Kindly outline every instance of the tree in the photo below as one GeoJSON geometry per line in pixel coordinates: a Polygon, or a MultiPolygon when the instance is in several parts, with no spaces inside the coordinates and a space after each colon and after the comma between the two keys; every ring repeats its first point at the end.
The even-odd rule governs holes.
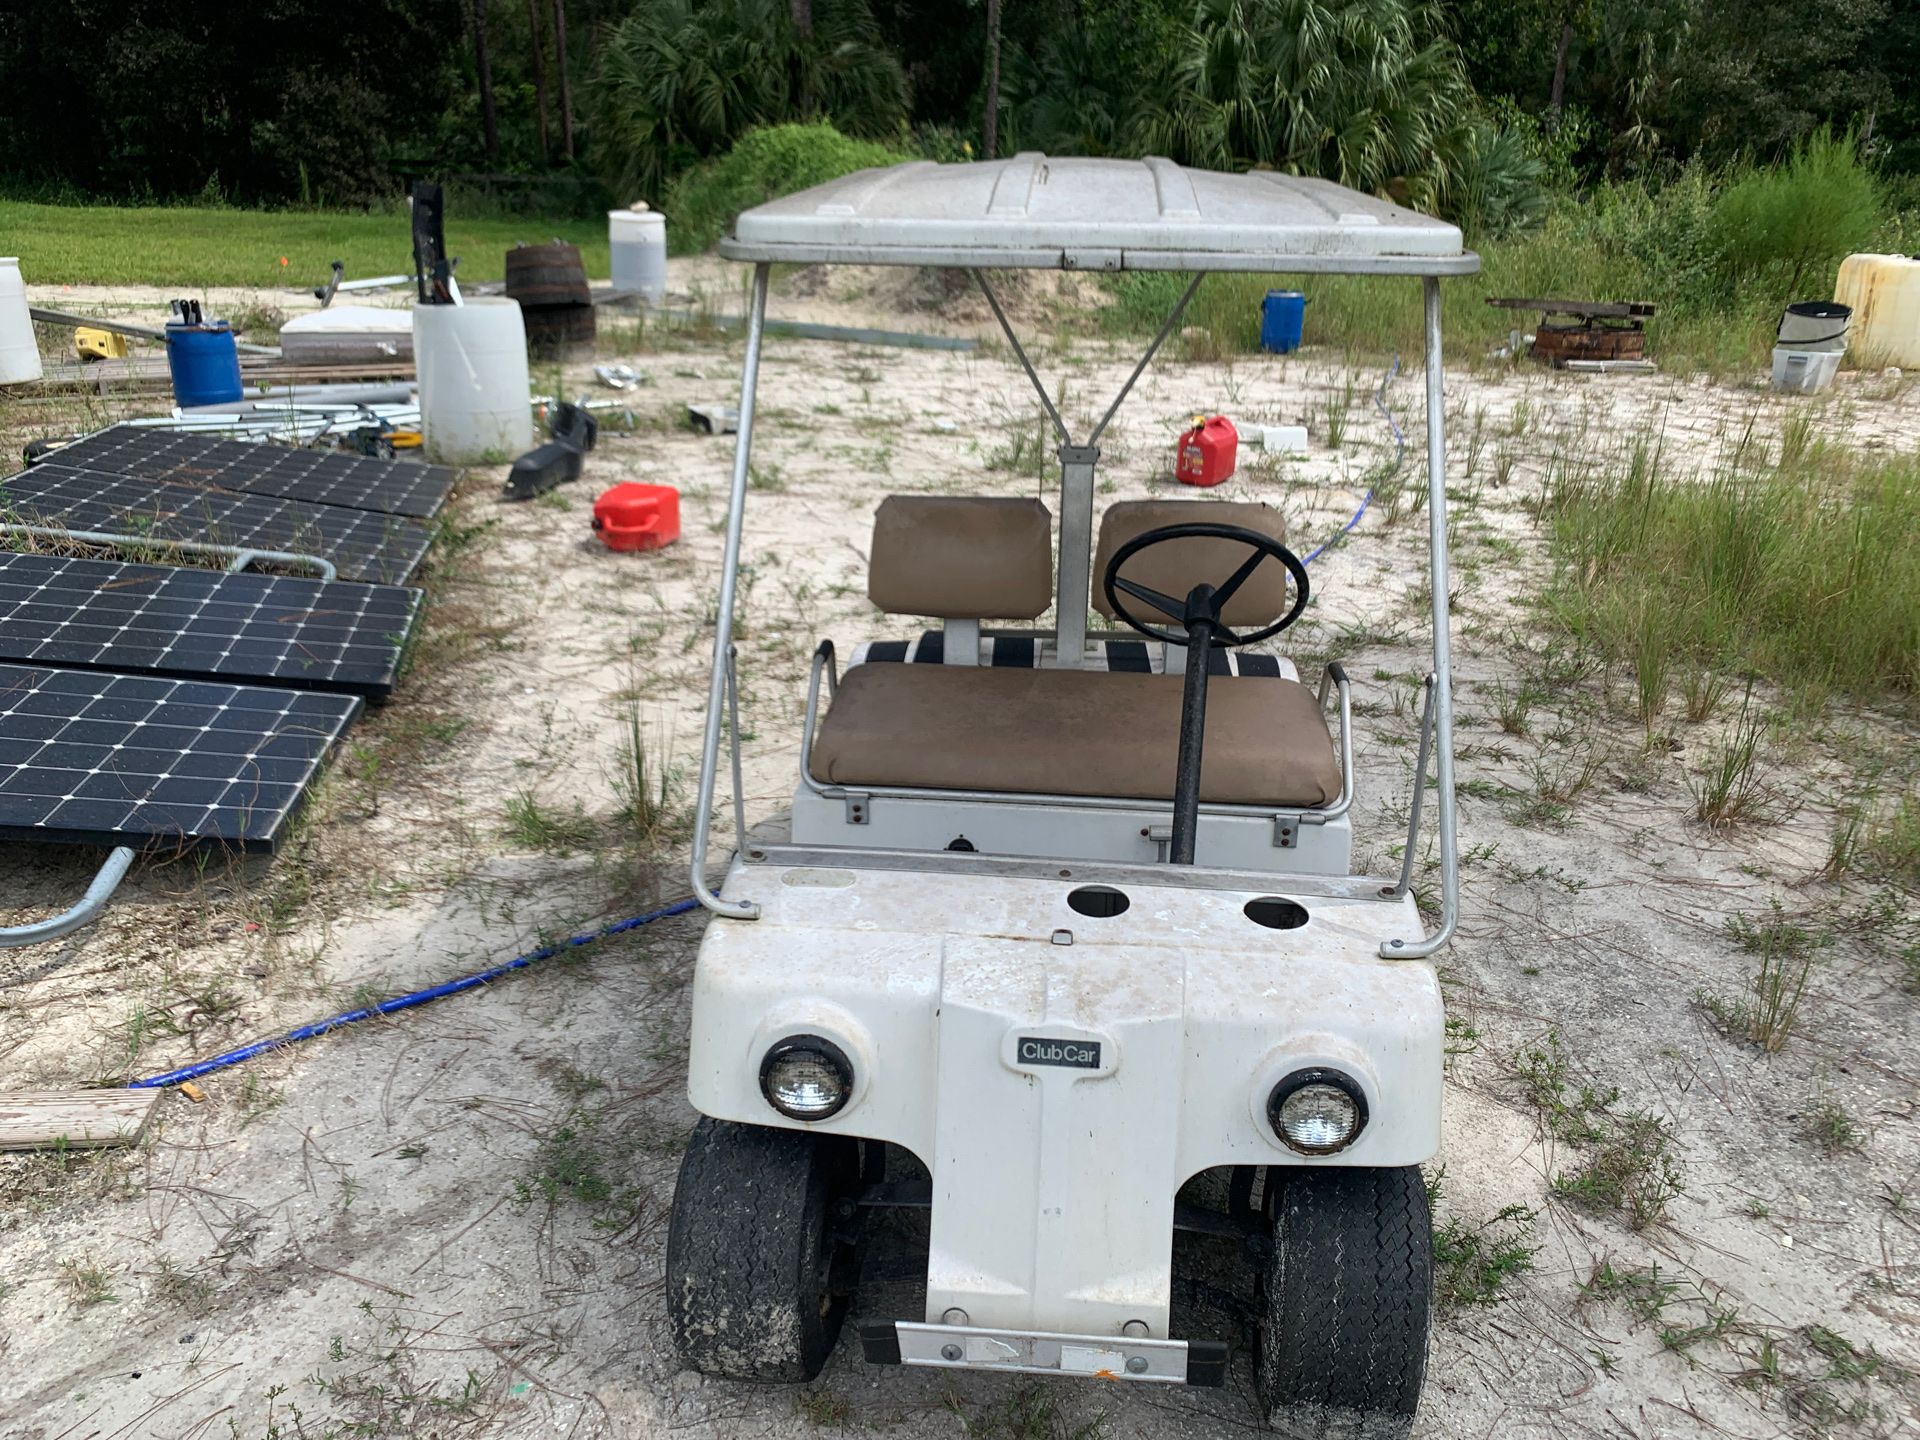
{"type": "Polygon", "coordinates": [[[997,156],[998,118],[1000,96],[1001,0],[986,0],[987,24],[987,49],[983,131],[983,159],[992,160],[997,156]]]}
{"type": "Polygon", "coordinates": [[[701,159],[722,153],[750,129],[790,121],[799,113],[798,96],[807,95],[847,135],[875,139],[897,135],[906,113],[905,81],[898,62],[882,47],[865,0],[813,0],[811,43],[796,32],[787,0],[653,0],[603,31],[588,89],[595,166],[622,198],[644,197],[658,204],[672,175],[701,159]]]}
{"type": "Polygon", "coordinates": [[[544,62],[541,43],[540,0],[528,0],[529,36],[529,49],[534,87],[539,154],[543,164],[547,162],[549,155],[548,112],[544,62]]]}
{"type": "Polygon", "coordinates": [[[487,45],[486,0],[471,0],[470,9],[476,68],[481,104],[484,146],[489,161],[497,164],[499,155],[498,121],[493,88],[493,73],[487,45]]]}
{"type": "Polygon", "coordinates": [[[565,0],[553,0],[556,58],[563,151],[569,161],[575,157],[575,147],[567,41],[566,7],[565,0]]]}

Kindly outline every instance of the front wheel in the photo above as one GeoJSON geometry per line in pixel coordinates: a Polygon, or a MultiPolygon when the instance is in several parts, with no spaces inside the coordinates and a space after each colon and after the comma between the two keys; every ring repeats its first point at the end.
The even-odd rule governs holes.
{"type": "Polygon", "coordinates": [[[1273,1429],[1299,1440],[1398,1440],[1410,1431],[1425,1375],[1432,1295],[1431,1221],[1427,1192],[1419,1168],[1273,1168],[1268,1171],[1267,1210],[1274,1244],[1265,1277],[1257,1379],[1262,1406],[1273,1429]]]}
{"type": "Polygon", "coordinates": [[[667,1306],[673,1340],[685,1364],[707,1375],[755,1382],[805,1382],[816,1377],[834,1346],[848,1307],[858,1255],[837,1212],[857,1177],[857,1146],[848,1138],[701,1118],[687,1146],[673,1200],[666,1255],[667,1306]]]}

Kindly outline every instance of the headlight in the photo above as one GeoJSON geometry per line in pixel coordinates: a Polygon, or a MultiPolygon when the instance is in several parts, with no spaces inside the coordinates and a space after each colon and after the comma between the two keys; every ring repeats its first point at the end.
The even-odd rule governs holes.
{"type": "Polygon", "coordinates": [[[1292,1149],[1308,1155],[1327,1155],[1346,1148],[1360,1133],[1369,1119],[1365,1099],[1357,1084],[1341,1072],[1325,1069],[1306,1069],[1289,1074],[1275,1087],[1268,1101],[1267,1115],[1277,1137],[1292,1149]]]}
{"type": "Polygon", "coordinates": [[[770,1105],[785,1116],[799,1121],[817,1121],[829,1118],[845,1107],[853,1088],[852,1068],[844,1052],[831,1042],[815,1035],[798,1035],[781,1040],[769,1050],[761,1066],[761,1087],[770,1105]]]}

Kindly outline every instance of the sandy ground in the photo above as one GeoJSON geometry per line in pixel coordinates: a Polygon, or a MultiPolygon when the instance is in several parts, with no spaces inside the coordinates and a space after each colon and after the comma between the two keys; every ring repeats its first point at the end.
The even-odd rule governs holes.
{"type": "MultiPolygon", "coordinates": [[[[1689,784],[1736,704],[1695,725],[1668,711],[1670,745],[1648,754],[1621,676],[1607,676],[1544,636],[1527,606],[1549,571],[1527,504],[1560,458],[1617,455],[1643,437],[1702,467],[1723,447],[1771,442],[1791,413],[1850,445],[1911,447],[1920,436],[1920,389],[1853,377],[1819,402],[1676,379],[1574,379],[1477,365],[1451,377],[1464,897],[1461,936],[1440,964],[1452,1016],[1440,1222],[1532,1251],[1531,1268],[1440,1316],[1419,1435],[1672,1437],[1912,1433],[1920,1423],[1920,1152],[1914,1115],[1920,1011],[1883,939],[1913,924],[1913,899],[1816,879],[1838,800],[1875,765],[1912,784],[1913,732],[1901,717],[1836,706],[1771,732],[1766,821],[1714,832],[1693,821],[1689,784]],[[1796,1030],[1771,1056],[1723,1037],[1695,997],[1739,994],[1754,966],[1723,926],[1774,904],[1835,937],[1818,955],[1796,1030]],[[1602,1153],[1641,1159],[1633,1196],[1658,1218],[1583,1206],[1551,1189],[1602,1153]],[[1520,734],[1502,729],[1501,703],[1527,677],[1544,691],[1520,734]]],[[[683,917],[582,950],[475,994],[337,1035],[205,1080],[203,1104],[169,1094],[144,1145],[124,1154],[0,1157],[0,1432],[10,1437],[807,1435],[1200,1437],[1257,1431],[1244,1357],[1225,1391],[1171,1393],[868,1369],[849,1337],[817,1384],[799,1392],[715,1383],[676,1368],[661,1315],[661,1253],[677,1152],[693,1117],[682,1096],[687,983],[702,921],[683,917]]],[[[687,400],[733,398],[739,345],[659,336],[641,353],[611,331],[603,356],[647,369],[631,432],[610,426],[582,484],[523,507],[497,503],[489,474],[468,479],[430,581],[435,603],[418,673],[355,733],[300,833],[275,863],[144,865],[97,927],[58,945],[0,955],[0,1057],[12,1086],[124,1082],[376,996],[442,979],[684,891],[675,816],[642,841],[619,820],[634,724],[680,818],[689,806],[732,442],[688,435],[669,421],[687,400]],[[591,496],[621,477],[680,486],[684,541],[649,558],[609,554],[588,533],[591,496]]],[[[866,537],[876,497],[890,490],[1047,495],[1034,396],[1002,349],[948,355],[779,341],[766,357],[741,630],[749,819],[777,816],[790,794],[807,656],[816,641],[914,633],[864,600],[866,537]]],[[[1308,457],[1246,464],[1221,494],[1281,504],[1301,537],[1332,535],[1395,453],[1390,429],[1368,402],[1379,371],[1347,372],[1315,355],[1199,366],[1173,356],[1148,374],[1106,440],[1102,500],[1164,492],[1171,436],[1196,408],[1312,429],[1308,457]]],[[[1411,769],[1425,521],[1397,488],[1412,466],[1383,486],[1354,536],[1314,564],[1315,605],[1287,648],[1306,663],[1340,656],[1359,683],[1357,849],[1377,871],[1395,863],[1411,769]]],[[[1033,349],[1077,431],[1104,408],[1132,357],[1064,335],[1033,349]]],[[[0,921],[62,903],[83,885],[92,856],[0,847],[0,921]]],[[[802,275],[776,314],[972,331],[980,315],[859,303],[802,275]]],[[[869,1306],[897,1298],[913,1265],[911,1233],[882,1237],[869,1306]]],[[[1416,441],[1424,419],[1417,371],[1387,388],[1388,409],[1416,441]]],[[[1175,1309],[1245,1341],[1194,1280],[1175,1309]]],[[[1022,312],[1044,323],[1085,300],[1070,288],[1025,296],[1022,312]]]]}

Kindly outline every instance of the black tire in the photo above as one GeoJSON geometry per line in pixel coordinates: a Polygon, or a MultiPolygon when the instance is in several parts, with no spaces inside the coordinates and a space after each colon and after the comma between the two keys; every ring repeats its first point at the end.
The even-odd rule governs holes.
{"type": "Polygon", "coordinates": [[[683,1158],[673,1202],[666,1254],[667,1305],[673,1340],[685,1364],[705,1374],[753,1382],[803,1383],[818,1375],[838,1337],[850,1299],[858,1257],[833,1212],[857,1175],[856,1142],[841,1137],[700,1119],[683,1158]]]}
{"type": "Polygon", "coordinates": [[[1419,1168],[1366,1169],[1269,1169],[1267,1208],[1274,1242],[1266,1270],[1257,1377],[1263,1409],[1272,1428],[1300,1440],[1394,1440],[1409,1433],[1424,1382],[1432,1300],[1431,1220],[1426,1187],[1419,1168]]]}

